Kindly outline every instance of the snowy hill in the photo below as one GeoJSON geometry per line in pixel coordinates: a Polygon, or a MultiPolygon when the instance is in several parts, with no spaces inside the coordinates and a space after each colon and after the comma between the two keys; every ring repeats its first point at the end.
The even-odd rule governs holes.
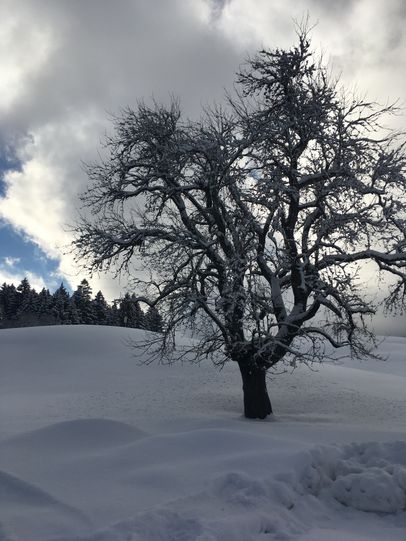
{"type": "Polygon", "coordinates": [[[266,421],[247,421],[241,416],[242,400],[239,373],[232,364],[219,371],[211,365],[141,365],[127,343],[142,331],[110,327],[84,327],[76,326],[1,330],[0,339],[0,541],[127,541],[241,541],[284,540],[319,541],[406,540],[406,339],[389,338],[380,346],[388,361],[345,361],[336,365],[326,363],[313,372],[306,367],[272,378],[268,385],[276,416],[266,421]]]}

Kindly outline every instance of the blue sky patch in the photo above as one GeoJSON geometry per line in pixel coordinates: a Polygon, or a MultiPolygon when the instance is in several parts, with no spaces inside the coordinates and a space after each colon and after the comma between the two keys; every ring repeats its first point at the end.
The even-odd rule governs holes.
{"type": "MultiPolygon", "coordinates": [[[[42,278],[48,288],[52,291],[56,289],[64,279],[58,272],[59,261],[48,257],[36,244],[16,231],[8,224],[0,221],[0,267],[7,271],[8,273],[18,275],[24,275],[24,273],[30,272],[42,278]]],[[[65,280],[65,284],[68,289],[68,285],[65,280]]]]}
{"type": "Polygon", "coordinates": [[[23,164],[17,159],[12,149],[6,146],[0,142],[0,197],[3,197],[5,194],[5,187],[4,176],[9,170],[20,171],[23,164]]]}
{"type": "MultiPolygon", "coordinates": [[[[63,280],[68,289],[71,289],[63,278],[58,272],[59,260],[50,258],[33,242],[29,238],[18,232],[8,223],[0,219],[0,271],[3,270],[7,275],[14,276],[24,276],[29,272],[43,280],[50,291],[54,291],[60,284],[63,280]]],[[[6,185],[4,181],[4,176],[7,172],[12,170],[17,171],[21,170],[22,164],[16,157],[12,149],[6,146],[0,142],[0,197],[6,196],[6,185]]]]}

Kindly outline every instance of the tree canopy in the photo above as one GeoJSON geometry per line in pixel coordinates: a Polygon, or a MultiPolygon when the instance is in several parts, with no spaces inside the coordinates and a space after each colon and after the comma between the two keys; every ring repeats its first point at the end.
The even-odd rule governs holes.
{"type": "Polygon", "coordinates": [[[150,271],[149,279],[136,278],[140,300],[159,308],[166,324],[161,346],[164,355],[171,349],[175,328],[189,326],[200,340],[191,346],[196,357],[212,356],[216,362],[236,361],[243,377],[246,417],[264,417],[272,411],[265,384],[265,372],[283,360],[311,362],[326,356],[326,345],[334,349],[349,347],[353,355],[366,355],[372,336],[363,318],[376,309],[359,288],[358,275],[363,262],[373,261],[377,274],[386,273],[393,279],[386,298],[388,308],[403,303],[406,281],[406,228],[405,157],[403,135],[382,128],[386,115],[397,113],[394,105],[382,106],[344,91],[312,50],[307,30],[298,32],[298,43],[291,48],[259,51],[237,75],[235,94],[227,94],[224,105],[206,109],[198,121],[183,119],[178,101],[172,100],[169,105],[140,103],[136,109],[125,109],[114,121],[115,133],[106,141],[107,159],[87,166],[91,186],[83,195],[84,206],[93,211],[78,222],[74,244],[78,257],[91,271],[112,268],[128,272],[135,257],[150,271]]]}

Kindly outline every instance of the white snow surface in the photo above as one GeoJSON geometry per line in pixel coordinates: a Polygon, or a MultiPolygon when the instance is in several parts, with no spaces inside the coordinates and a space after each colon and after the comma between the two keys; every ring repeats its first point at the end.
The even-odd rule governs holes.
{"type": "Polygon", "coordinates": [[[0,330],[0,541],[342,541],[406,541],[406,338],[388,338],[379,346],[387,361],[339,361],[270,377],[268,384],[275,415],[263,422],[243,419],[241,384],[237,367],[230,363],[220,371],[209,363],[164,365],[157,363],[144,365],[127,343],[144,335],[142,331],[108,327],[73,326],[0,330]]]}

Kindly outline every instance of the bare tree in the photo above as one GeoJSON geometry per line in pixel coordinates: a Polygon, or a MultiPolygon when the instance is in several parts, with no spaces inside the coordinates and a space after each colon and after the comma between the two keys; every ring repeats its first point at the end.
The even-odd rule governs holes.
{"type": "Polygon", "coordinates": [[[87,166],[91,186],[82,198],[93,214],[77,223],[75,249],[91,270],[103,270],[112,266],[127,272],[134,255],[151,270],[151,280],[138,280],[141,300],[159,308],[165,322],[161,353],[166,355],[173,345],[174,330],[185,325],[196,331],[196,339],[191,346],[196,357],[209,356],[217,362],[234,361],[239,367],[243,382],[245,416],[262,419],[272,412],[266,386],[266,371],[284,360],[293,363],[320,360],[326,353],[325,344],[334,350],[348,346],[357,357],[368,353],[371,337],[363,317],[374,312],[374,306],[364,298],[357,275],[363,262],[374,261],[377,273],[388,273],[394,279],[386,300],[389,306],[401,305],[405,293],[406,241],[405,153],[401,135],[381,127],[382,118],[397,111],[394,106],[382,107],[342,91],[310,48],[307,31],[299,31],[297,45],[289,50],[260,51],[238,75],[235,95],[226,97],[226,105],[205,111],[200,121],[183,121],[178,103],[174,100],[169,106],[140,104],[136,110],[126,109],[115,121],[115,135],[107,140],[108,157],[105,161],[87,166]]]}

